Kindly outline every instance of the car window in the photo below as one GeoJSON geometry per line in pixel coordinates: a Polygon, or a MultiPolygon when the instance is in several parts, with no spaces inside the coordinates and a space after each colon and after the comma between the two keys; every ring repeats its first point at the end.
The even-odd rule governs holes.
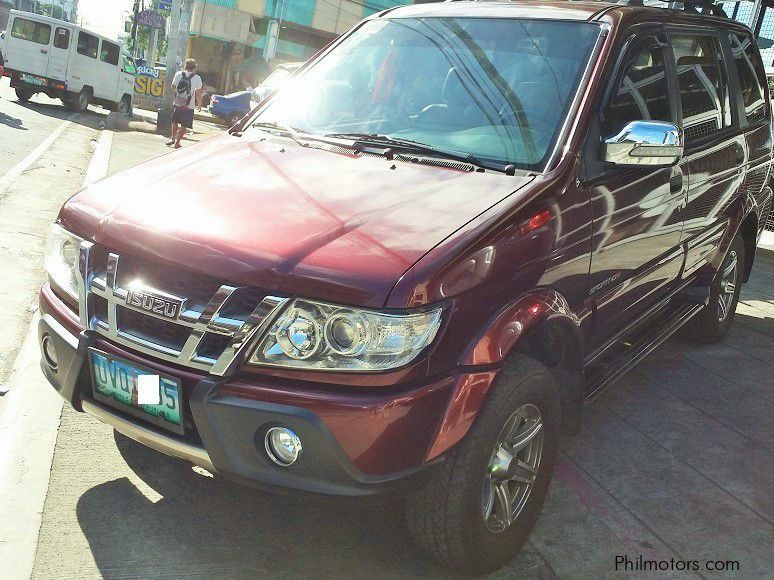
{"type": "Polygon", "coordinates": [[[616,92],[603,118],[602,133],[605,137],[616,134],[629,122],[640,120],[672,121],[673,117],[671,112],[663,50],[653,45],[635,49],[633,57],[629,62],[616,92]]]}
{"type": "Polygon", "coordinates": [[[757,55],[753,41],[750,37],[742,35],[728,34],[740,83],[746,119],[748,123],[754,123],[766,119],[765,95],[766,77],[760,60],[757,55]]]}
{"type": "Polygon", "coordinates": [[[58,27],[57,26],[54,38],[54,47],[60,49],[68,49],[69,47],[70,33],[69,29],[58,27]]]}
{"type": "Polygon", "coordinates": [[[371,21],[364,24],[318,62],[285,84],[257,121],[278,123],[320,135],[335,133],[366,133],[419,142],[423,145],[477,156],[484,160],[507,163],[524,170],[542,170],[561,131],[600,32],[599,26],[591,23],[523,19],[432,17],[371,21]]]}
{"type": "Polygon", "coordinates": [[[102,46],[100,52],[100,60],[109,64],[114,65],[118,65],[120,54],[120,49],[118,45],[102,40],[102,46]]]}
{"type": "Polygon", "coordinates": [[[13,37],[41,44],[48,45],[50,41],[51,33],[51,27],[47,24],[30,20],[25,18],[15,17],[13,24],[11,34],[13,37]]]}
{"type": "Polygon", "coordinates": [[[98,38],[82,31],[78,35],[77,53],[95,59],[97,58],[99,43],[98,38]]]}
{"type": "Polygon", "coordinates": [[[721,58],[717,38],[713,36],[675,36],[671,39],[677,68],[684,130],[686,143],[703,138],[731,125],[731,117],[727,85],[721,71],[721,58]]]}

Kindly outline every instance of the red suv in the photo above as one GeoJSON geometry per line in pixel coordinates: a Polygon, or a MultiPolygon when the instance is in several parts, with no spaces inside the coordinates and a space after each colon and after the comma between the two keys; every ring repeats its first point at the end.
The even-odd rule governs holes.
{"type": "Polygon", "coordinates": [[[396,490],[405,495],[409,526],[418,544],[450,566],[472,571],[492,570],[509,560],[524,542],[543,507],[561,435],[579,431],[584,400],[594,397],[676,331],[701,341],[718,342],[727,333],[771,203],[772,127],[763,65],[750,30],[728,19],[654,8],[575,2],[457,2],[396,8],[368,18],[303,67],[292,81],[225,135],[101,181],[67,201],[54,225],[46,263],[51,282],[42,289],[40,333],[44,374],[69,403],[140,442],[244,484],[358,497],[396,490]]]}

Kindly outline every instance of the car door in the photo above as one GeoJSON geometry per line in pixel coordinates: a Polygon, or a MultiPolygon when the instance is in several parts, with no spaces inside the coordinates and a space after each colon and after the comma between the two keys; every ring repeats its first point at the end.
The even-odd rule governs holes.
{"type": "Polygon", "coordinates": [[[118,88],[120,67],[119,62],[121,57],[120,48],[117,44],[103,39],[101,42],[98,62],[99,78],[99,85],[94,87],[96,97],[115,102],[119,100],[117,94],[118,88]]]}
{"type": "Polygon", "coordinates": [[[10,69],[29,74],[45,77],[47,73],[52,30],[49,24],[19,15],[15,15],[10,26],[10,31],[5,54],[6,66],[10,69]]]}
{"type": "Polygon", "coordinates": [[[71,31],[68,27],[58,26],[54,29],[52,46],[50,47],[47,76],[52,79],[62,81],[66,81],[66,77],[70,54],[71,31]]]}
{"type": "Polygon", "coordinates": [[[748,154],[748,161],[743,172],[741,190],[744,195],[750,194],[756,201],[760,210],[760,215],[766,217],[771,202],[768,191],[765,187],[770,168],[772,145],[771,106],[769,101],[766,74],[755,41],[750,33],[729,32],[727,36],[730,53],[729,62],[733,62],[734,66],[729,68],[736,77],[738,107],[740,122],[744,130],[748,154]]]}
{"type": "Polygon", "coordinates": [[[629,122],[647,120],[677,123],[671,55],[664,33],[655,31],[651,34],[632,38],[624,48],[618,71],[613,78],[607,99],[603,101],[597,130],[591,134],[584,156],[592,177],[587,183],[594,213],[594,230],[589,283],[589,297],[595,311],[592,331],[586,333],[590,346],[599,345],[632,323],[650,306],[668,294],[679,274],[683,261],[683,252],[680,245],[682,225],[681,210],[685,183],[680,167],[607,165],[601,157],[601,141],[619,133],[629,122]]]}
{"type": "Polygon", "coordinates": [[[669,34],[677,72],[680,112],[685,141],[685,154],[679,165],[688,179],[683,216],[683,239],[687,252],[683,278],[688,278],[696,274],[713,256],[721,238],[728,226],[728,215],[724,210],[736,195],[741,181],[743,168],[747,160],[747,144],[730,96],[729,79],[719,35],[716,31],[683,29],[670,29],[669,34]]]}

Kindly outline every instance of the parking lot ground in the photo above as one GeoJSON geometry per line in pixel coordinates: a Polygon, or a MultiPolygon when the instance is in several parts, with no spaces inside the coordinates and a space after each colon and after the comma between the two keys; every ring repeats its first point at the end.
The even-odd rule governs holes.
{"type": "MultiPolygon", "coordinates": [[[[691,576],[764,578],[774,576],[774,305],[774,248],[761,248],[753,277],[745,288],[733,328],[725,344],[706,346],[670,340],[587,409],[582,434],[564,439],[554,481],[541,519],[521,555],[493,578],[601,578],[641,575],[615,567],[616,557],[655,560],[697,560],[701,569],[686,574],[676,571],[644,573],[643,577],[691,576]],[[739,572],[708,572],[704,561],[738,561],[739,572]]],[[[215,577],[229,578],[284,577],[449,577],[449,573],[427,560],[413,548],[396,505],[356,507],[267,494],[196,473],[189,465],[148,450],[92,419],[65,408],[56,448],[33,577],[215,577]]]]}

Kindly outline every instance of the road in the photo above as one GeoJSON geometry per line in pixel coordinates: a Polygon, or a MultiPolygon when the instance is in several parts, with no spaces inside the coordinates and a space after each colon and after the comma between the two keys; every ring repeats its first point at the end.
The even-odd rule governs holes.
{"type": "MultiPolygon", "coordinates": [[[[113,172],[168,151],[156,135],[117,132],[107,140],[100,128],[105,116],[98,111],[73,116],[43,96],[28,105],[17,104],[5,81],[0,82],[0,233],[0,329],[0,380],[12,390],[0,400],[0,487],[0,515],[0,551],[7,553],[0,578],[70,578],[295,577],[354,578],[450,577],[448,573],[423,557],[412,547],[397,504],[366,506],[323,503],[261,493],[224,481],[142,447],[92,419],[63,408],[36,368],[37,346],[29,336],[37,288],[44,279],[42,255],[46,232],[61,203],[81,186],[98,143],[110,142],[105,170],[113,172]],[[10,181],[6,176],[38,150],[39,156],[10,181]]],[[[580,436],[564,439],[556,474],[543,515],[523,552],[494,578],[611,578],[636,574],[615,569],[616,556],[664,560],[738,560],[739,574],[697,573],[694,577],[774,577],[774,367],[774,247],[761,249],[751,282],[745,288],[736,321],[726,344],[707,347],[671,340],[588,409],[580,436]]],[[[658,577],[681,576],[676,572],[659,572],[658,577]]]]}

